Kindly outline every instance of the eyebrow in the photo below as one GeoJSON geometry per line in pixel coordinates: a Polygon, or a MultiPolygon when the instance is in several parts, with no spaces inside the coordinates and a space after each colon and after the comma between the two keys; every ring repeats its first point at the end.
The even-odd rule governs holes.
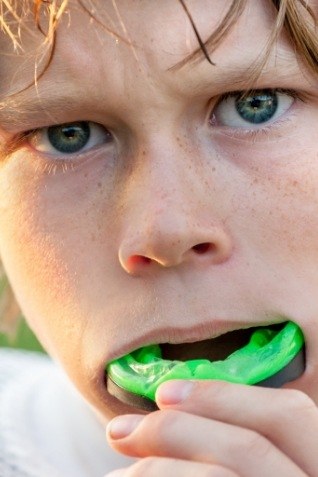
{"type": "MultiPolygon", "coordinates": [[[[56,88],[56,82],[47,79],[45,86],[45,91],[38,92],[36,88],[30,87],[12,96],[0,104],[0,125],[9,131],[16,127],[30,129],[30,118],[34,118],[34,124],[37,118],[41,117],[43,123],[43,113],[49,125],[60,122],[61,112],[67,117],[67,113],[82,112],[86,104],[87,109],[91,108],[96,100],[88,95],[83,94],[83,89],[74,87],[74,83],[69,82],[61,83],[56,88]]],[[[279,87],[278,83],[287,79],[292,79],[294,74],[299,76],[300,70],[296,59],[291,64],[291,57],[275,53],[276,62],[263,68],[252,85],[251,80],[258,63],[250,58],[245,60],[246,64],[241,63],[225,65],[222,68],[205,63],[205,57],[201,56],[194,70],[192,62],[186,64],[182,67],[182,72],[192,72],[200,68],[210,68],[211,75],[207,74],[201,75],[197,82],[194,75],[190,81],[189,90],[193,94],[204,94],[209,91],[211,96],[219,94],[222,88],[223,93],[230,91],[241,91],[261,87],[279,87]],[[289,66],[288,70],[285,65],[289,66]]],[[[168,69],[169,74],[173,76],[181,70],[168,69]]],[[[45,77],[40,80],[45,82],[45,77]]],[[[78,118],[84,120],[86,118],[78,118]]]]}
{"type": "Polygon", "coordinates": [[[273,80],[277,78],[278,81],[291,77],[300,73],[300,68],[295,54],[284,45],[282,44],[259,56],[246,58],[235,64],[222,65],[222,70],[217,62],[209,64],[203,51],[197,50],[198,56],[191,54],[168,69],[172,74],[176,74],[181,71],[190,71],[195,68],[209,68],[214,78],[207,81],[210,85],[223,86],[237,85],[237,87],[245,87],[251,90],[259,80],[263,82],[269,81],[273,84],[273,80]]]}
{"type": "Polygon", "coordinates": [[[26,89],[22,92],[17,94],[0,104],[0,124],[5,128],[9,129],[17,123],[20,128],[25,123],[26,127],[29,127],[30,119],[31,115],[37,117],[44,113],[48,119],[54,120],[54,116],[61,117],[61,111],[67,114],[79,108],[79,104],[75,99],[74,88],[73,86],[72,92],[68,92],[66,88],[61,94],[60,89],[49,88],[42,97],[34,88],[26,89]]]}

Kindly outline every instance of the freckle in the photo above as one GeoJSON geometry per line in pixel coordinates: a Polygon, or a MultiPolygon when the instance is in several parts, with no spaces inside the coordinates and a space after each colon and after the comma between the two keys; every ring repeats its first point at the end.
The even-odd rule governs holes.
{"type": "Polygon", "coordinates": [[[212,167],[212,171],[215,172],[216,168],[214,167],[212,167]]]}
{"type": "Polygon", "coordinates": [[[86,178],[88,177],[88,173],[86,172],[84,175],[85,179],[86,178]]]}
{"type": "Polygon", "coordinates": [[[92,234],[91,237],[91,238],[94,243],[96,239],[95,234],[92,234]]]}
{"type": "Polygon", "coordinates": [[[102,187],[102,183],[101,182],[97,182],[99,183],[97,184],[100,189],[102,187]]]}
{"type": "Polygon", "coordinates": [[[144,149],[142,152],[143,157],[144,156],[146,155],[146,151],[144,149]]]}

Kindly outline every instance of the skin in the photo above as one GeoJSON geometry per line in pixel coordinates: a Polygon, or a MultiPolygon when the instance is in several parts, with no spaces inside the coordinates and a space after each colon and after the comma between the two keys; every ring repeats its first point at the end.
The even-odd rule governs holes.
{"type": "MultiPolygon", "coordinates": [[[[166,342],[179,343],[210,339],[231,330],[291,320],[300,324],[306,339],[307,366],[303,376],[279,390],[246,387],[216,382],[197,383],[185,399],[176,403],[182,383],[168,383],[158,392],[159,411],[147,416],[116,417],[117,431],[110,426],[107,437],[117,451],[143,458],[131,468],[116,472],[116,476],[207,475],[217,477],[281,476],[298,477],[317,475],[318,461],[314,446],[318,438],[318,334],[317,330],[318,248],[318,151],[316,137],[318,114],[317,78],[298,62],[285,36],[280,39],[253,88],[279,88],[297,91],[306,102],[294,99],[287,111],[269,125],[230,127],[222,123],[217,105],[226,92],[247,90],[251,75],[247,72],[263,51],[274,19],[266,1],[249,0],[247,9],[231,32],[212,55],[215,67],[204,60],[171,70],[198,46],[185,14],[177,2],[120,0],[116,2],[97,0],[97,17],[120,35],[119,39],[92,21],[89,25],[87,15],[73,2],[59,28],[56,52],[51,65],[36,87],[29,87],[17,99],[19,107],[9,102],[0,112],[1,138],[4,154],[0,169],[0,255],[26,318],[46,349],[60,364],[103,421],[132,410],[109,395],[103,382],[106,363],[143,345],[166,342]],[[24,140],[11,153],[6,152],[7,143],[21,132],[73,121],[91,121],[105,127],[101,142],[81,155],[72,156],[72,166],[56,167],[62,156],[37,150],[42,141],[24,140]]],[[[44,37],[24,30],[22,37],[24,52],[14,53],[8,39],[1,37],[1,98],[33,83],[34,57],[44,37]]],[[[207,38],[223,17],[230,2],[191,1],[187,3],[203,39],[207,38]]]]}

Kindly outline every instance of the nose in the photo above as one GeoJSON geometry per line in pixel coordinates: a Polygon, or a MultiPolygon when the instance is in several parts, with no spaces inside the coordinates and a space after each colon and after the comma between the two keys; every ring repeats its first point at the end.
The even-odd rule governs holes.
{"type": "Polygon", "coordinates": [[[166,167],[161,163],[161,167],[145,167],[143,172],[137,179],[133,180],[125,199],[126,204],[118,254],[120,265],[130,275],[141,275],[157,268],[167,268],[180,266],[187,263],[196,266],[210,266],[220,264],[226,261],[230,258],[233,247],[231,238],[213,204],[213,197],[206,196],[201,183],[194,179],[193,175],[186,177],[184,173],[176,168],[166,167]]]}
{"type": "Polygon", "coordinates": [[[160,225],[157,222],[151,230],[148,229],[147,235],[143,235],[141,230],[136,234],[130,233],[128,239],[122,242],[119,252],[119,260],[122,267],[127,273],[134,275],[141,274],[150,268],[150,266],[157,265],[163,267],[174,267],[183,263],[189,262],[212,265],[219,264],[227,260],[231,254],[232,247],[231,242],[226,233],[217,226],[210,228],[209,233],[202,228],[190,231],[177,227],[176,223],[169,231],[168,227],[159,229],[160,225]]]}

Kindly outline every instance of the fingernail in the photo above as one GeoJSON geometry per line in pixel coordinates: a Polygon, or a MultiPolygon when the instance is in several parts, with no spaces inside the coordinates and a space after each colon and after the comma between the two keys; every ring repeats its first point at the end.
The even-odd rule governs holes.
{"type": "Polygon", "coordinates": [[[176,404],[180,403],[186,399],[189,395],[194,387],[194,383],[190,381],[175,380],[173,381],[169,381],[162,384],[158,389],[156,395],[156,401],[158,401],[162,404],[167,405],[176,404]]]}
{"type": "Polygon", "coordinates": [[[126,415],[122,416],[119,416],[115,418],[108,424],[107,429],[107,433],[110,438],[114,440],[120,439],[126,437],[133,432],[133,431],[139,424],[143,418],[143,416],[135,415],[126,415]]]}

